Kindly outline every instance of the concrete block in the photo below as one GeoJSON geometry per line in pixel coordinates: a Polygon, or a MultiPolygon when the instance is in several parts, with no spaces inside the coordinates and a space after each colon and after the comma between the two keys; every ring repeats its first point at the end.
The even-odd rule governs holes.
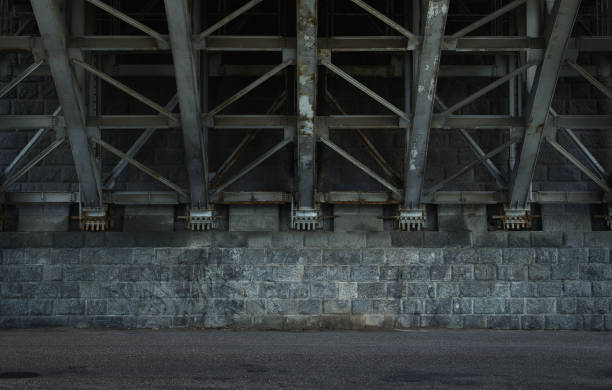
{"type": "Polygon", "coordinates": [[[267,250],[267,263],[276,264],[293,264],[312,265],[321,264],[322,260],[322,250],[313,248],[302,248],[298,249],[292,248],[285,248],[281,249],[271,249],[267,250]]]}
{"type": "Polygon", "coordinates": [[[18,219],[17,231],[21,232],[64,232],[68,231],[70,216],[70,205],[17,205],[18,219]]]}
{"type": "MultiPolygon", "coordinates": [[[[334,282],[310,282],[310,297],[315,298],[322,298],[333,299],[338,298],[338,285],[334,282]]],[[[361,297],[361,294],[358,295],[361,297]]]]}
{"type": "Polygon", "coordinates": [[[545,325],[545,320],[543,315],[526,315],[520,317],[520,323],[521,329],[526,330],[540,330],[544,329],[545,325]]]}
{"type": "Polygon", "coordinates": [[[474,306],[473,310],[475,314],[506,314],[506,304],[504,298],[473,298],[474,306]]]}
{"type": "Polygon", "coordinates": [[[373,300],[367,299],[355,299],[351,301],[351,312],[354,314],[359,314],[372,313],[373,308],[372,301],[373,300]]]}
{"type": "Polygon", "coordinates": [[[496,276],[496,266],[493,264],[475,264],[474,267],[474,280],[494,280],[496,276]]]}
{"type": "Polygon", "coordinates": [[[510,330],[520,329],[520,317],[516,315],[489,315],[486,317],[487,321],[487,328],[491,329],[495,329],[510,330]]]}
{"type": "Polygon", "coordinates": [[[322,312],[328,314],[351,314],[351,300],[340,300],[334,299],[336,300],[323,300],[323,308],[322,312]]]}
{"type": "Polygon", "coordinates": [[[380,314],[396,314],[401,312],[401,301],[397,299],[376,299],[372,301],[373,305],[373,313],[380,314]]]}
{"type": "Polygon", "coordinates": [[[477,258],[479,263],[497,264],[501,264],[503,258],[502,253],[502,249],[492,248],[480,248],[477,250],[478,254],[477,258]]]}
{"type": "Polygon", "coordinates": [[[471,264],[457,264],[452,266],[452,280],[456,281],[473,280],[474,278],[474,266],[471,264]]]}
{"type": "Polygon", "coordinates": [[[451,266],[449,265],[432,265],[430,268],[430,279],[433,281],[450,281],[451,279],[451,266]]]}
{"type": "Polygon", "coordinates": [[[577,306],[577,299],[575,298],[557,298],[556,303],[556,312],[559,314],[576,314],[577,306]]]}
{"type": "Polygon", "coordinates": [[[592,248],[588,250],[588,259],[589,263],[599,263],[608,264],[610,261],[610,249],[606,247],[607,248],[592,248]]]}
{"type": "Polygon", "coordinates": [[[473,247],[478,248],[503,248],[508,247],[508,232],[499,231],[497,232],[476,232],[472,234],[473,243],[473,247]]]}
{"type": "Polygon", "coordinates": [[[360,248],[364,248],[366,245],[366,232],[338,232],[336,233],[330,233],[329,248],[349,248],[353,249],[360,248]]]}
{"type": "Polygon", "coordinates": [[[545,315],[545,329],[554,330],[582,329],[582,317],[574,315],[545,315]]]}
{"type": "Polygon", "coordinates": [[[444,265],[444,250],[440,248],[425,248],[419,250],[419,258],[418,260],[420,264],[429,265],[444,265]]]}
{"type": "Polygon", "coordinates": [[[562,296],[563,292],[563,284],[559,281],[551,281],[547,282],[538,282],[538,297],[558,297],[562,296]]]}
{"type": "Polygon", "coordinates": [[[379,280],[379,266],[352,266],[350,273],[350,280],[356,282],[370,282],[379,280]]]}
{"type": "Polygon", "coordinates": [[[359,264],[361,261],[361,250],[357,249],[324,249],[323,252],[323,263],[326,264],[353,265],[359,264]]]}
{"type": "Polygon", "coordinates": [[[435,296],[442,297],[441,294],[436,294],[436,286],[432,283],[406,283],[406,289],[405,296],[408,297],[431,298],[435,296]]]}
{"type": "Polygon", "coordinates": [[[279,208],[275,205],[230,205],[229,210],[229,232],[254,231],[270,231],[277,232],[279,229],[279,208]]]}
{"type": "Polygon", "coordinates": [[[478,251],[474,249],[457,249],[454,248],[450,249],[446,249],[444,252],[444,260],[446,264],[455,264],[462,263],[471,264],[479,262],[478,251]]]}
{"type": "Polygon", "coordinates": [[[555,305],[556,301],[552,298],[539,298],[535,299],[533,298],[527,298],[526,301],[526,314],[550,314],[555,312],[555,305]]]}
{"type": "Polygon", "coordinates": [[[532,264],[534,261],[534,250],[530,248],[507,248],[503,250],[503,264],[532,264]]]}
{"type": "Polygon", "coordinates": [[[528,248],[532,246],[532,240],[531,236],[532,232],[526,231],[508,231],[508,247],[513,248],[528,248]]]}
{"type": "Polygon", "coordinates": [[[531,236],[532,246],[534,247],[553,248],[557,248],[563,245],[563,231],[535,231],[531,232],[531,236]]]}
{"type": "Polygon", "coordinates": [[[608,248],[612,247],[612,231],[599,231],[595,232],[588,232],[584,233],[584,247],[589,248],[608,248]]]}
{"type": "Polygon", "coordinates": [[[140,232],[142,231],[151,232],[155,231],[160,232],[170,232],[174,231],[174,224],[175,220],[174,211],[174,206],[129,206],[125,206],[124,212],[123,231],[126,232],[140,232]]]}
{"type": "Polygon", "coordinates": [[[423,242],[422,246],[425,248],[443,248],[449,246],[449,233],[442,231],[423,231],[423,242]]]}
{"type": "Polygon", "coordinates": [[[402,313],[417,315],[425,313],[425,301],[426,300],[422,299],[409,298],[401,300],[402,308],[402,313]]]}
{"type": "Polygon", "coordinates": [[[595,263],[591,264],[580,264],[580,280],[608,280],[612,279],[612,268],[607,264],[602,264],[595,263]]]}
{"type": "Polygon", "coordinates": [[[381,232],[384,230],[383,225],[383,220],[378,217],[383,215],[382,206],[376,205],[334,205],[334,231],[338,232],[359,231],[381,232]]]}
{"type": "Polygon", "coordinates": [[[591,282],[585,281],[563,281],[563,296],[572,297],[587,297],[591,296],[592,290],[591,282]]]}
{"type": "Polygon", "coordinates": [[[551,266],[547,264],[530,264],[528,270],[528,276],[529,280],[536,281],[541,281],[550,280],[551,276],[551,266]]]}
{"type": "MultiPolygon", "coordinates": [[[[440,298],[448,298],[466,296],[474,296],[468,293],[464,294],[460,291],[462,286],[455,282],[449,283],[443,282],[439,282],[435,284],[435,297],[440,298]]],[[[429,289],[423,288],[422,295],[418,295],[424,297],[432,297],[429,289]]],[[[406,294],[410,297],[411,295],[406,294]]]]}
{"type": "Polygon", "coordinates": [[[383,282],[368,282],[364,283],[358,283],[357,287],[358,297],[361,299],[385,298],[387,294],[386,291],[386,284],[383,282]]]}
{"type": "Polygon", "coordinates": [[[452,298],[437,298],[435,299],[425,299],[425,309],[424,314],[450,314],[452,311],[452,298]]]}
{"type": "Polygon", "coordinates": [[[422,247],[423,241],[423,236],[422,232],[411,232],[396,231],[390,232],[391,238],[391,245],[394,247],[422,247]]]}
{"type": "Polygon", "coordinates": [[[386,263],[389,265],[397,265],[418,264],[420,259],[419,256],[419,249],[395,248],[390,248],[385,250],[386,256],[386,263]]]}
{"type": "Polygon", "coordinates": [[[362,250],[363,262],[365,264],[383,264],[386,262],[385,249],[381,248],[367,248],[362,250]]]}
{"type": "Polygon", "coordinates": [[[513,264],[509,265],[501,265],[497,266],[497,279],[504,281],[520,281],[527,280],[528,272],[528,266],[525,264],[513,264]]]}
{"type": "Polygon", "coordinates": [[[581,205],[577,204],[567,205],[549,205],[543,204],[541,206],[542,224],[542,230],[546,232],[563,232],[572,230],[579,231],[591,231],[591,219],[589,205],[581,205]]]}
{"type": "Polygon", "coordinates": [[[370,231],[366,233],[366,248],[386,248],[391,246],[391,237],[389,232],[370,231]]]}
{"type": "Polygon", "coordinates": [[[487,228],[486,205],[438,205],[438,227],[440,231],[461,231],[486,232],[487,228]]]}

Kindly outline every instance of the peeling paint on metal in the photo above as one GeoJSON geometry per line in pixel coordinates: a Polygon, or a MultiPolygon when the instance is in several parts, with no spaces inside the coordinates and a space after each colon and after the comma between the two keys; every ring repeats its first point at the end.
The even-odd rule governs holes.
{"type": "Polygon", "coordinates": [[[428,9],[427,18],[430,19],[437,16],[442,14],[443,15],[447,13],[448,9],[447,5],[445,4],[437,4],[437,2],[433,1],[429,5],[428,9]]]}

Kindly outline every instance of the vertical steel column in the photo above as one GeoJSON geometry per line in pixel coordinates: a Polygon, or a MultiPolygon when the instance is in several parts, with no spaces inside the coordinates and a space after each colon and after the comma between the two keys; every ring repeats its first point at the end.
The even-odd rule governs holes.
{"type": "Polygon", "coordinates": [[[198,86],[199,80],[194,51],[192,46],[191,19],[187,0],[165,0],[165,5],[177,87],[177,94],[180,108],[181,124],[184,141],[186,161],[190,186],[190,200],[192,209],[208,209],[208,164],[203,134],[203,128],[200,117],[201,111],[201,104],[198,86]]]}
{"type": "Polygon", "coordinates": [[[424,23],[424,29],[419,56],[417,74],[415,78],[414,88],[416,88],[416,95],[414,101],[413,117],[411,135],[409,142],[406,146],[404,176],[404,200],[403,205],[404,209],[413,209],[421,207],[421,198],[431,120],[435,99],[435,93],[442,46],[448,8],[449,0],[428,0],[426,16],[424,23]]]}
{"type": "Polygon", "coordinates": [[[513,177],[509,200],[510,209],[527,209],[530,187],[537,160],[546,122],[556,86],[559,71],[563,61],[565,48],[569,39],[580,4],[579,0],[558,0],[553,11],[554,19],[548,38],[547,46],[541,63],[537,72],[527,108],[527,124],[519,158],[513,177]]]}
{"type": "Polygon", "coordinates": [[[297,115],[297,153],[298,205],[299,209],[314,209],[315,167],[316,133],[315,125],[318,53],[317,46],[317,0],[297,0],[297,102],[298,106],[297,115]]]}
{"type": "Polygon", "coordinates": [[[97,177],[95,163],[89,147],[86,123],[86,116],[87,110],[81,89],[71,66],[66,44],[67,40],[65,21],[57,0],[30,0],[37,21],[44,46],[47,52],[50,69],[56,88],[58,97],[61,104],[66,125],[67,135],[69,140],[82,194],[83,204],[87,207],[97,208],[102,206],[101,201],[101,188],[95,177],[97,177]]]}

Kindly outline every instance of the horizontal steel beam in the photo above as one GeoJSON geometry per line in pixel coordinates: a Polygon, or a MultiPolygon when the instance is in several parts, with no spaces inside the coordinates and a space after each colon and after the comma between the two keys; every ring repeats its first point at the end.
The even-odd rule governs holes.
{"type": "MultiPolygon", "coordinates": [[[[507,193],[503,191],[439,191],[424,200],[425,204],[501,204],[507,202],[507,193]]],[[[182,203],[177,192],[161,191],[138,191],[134,192],[117,191],[104,193],[104,202],[119,205],[172,205],[182,203]]],[[[398,204],[399,200],[394,197],[391,192],[333,191],[317,193],[317,199],[318,203],[337,204],[398,204]]],[[[211,197],[211,202],[217,204],[290,204],[291,194],[283,192],[267,192],[245,191],[243,192],[223,192],[211,197]]],[[[599,204],[608,203],[600,191],[567,192],[561,191],[537,191],[532,193],[531,202],[539,204],[599,204]]],[[[50,204],[74,204],[78,202],[78,192],[8,192],[5,195],[6,204],[17,205],[50,204]]]]}
{"type": "MultiPolygon", "coordinates": [[[[449,116],[445,121],[434,116],[432,122],[432,128],[443,129],[505,129],[513,127],[525,127],[524,118],[504,115],[461,115],[449,116]]],[[[158,129],[171,128],[178,128],[181,124],[158,115],[103,115],[88,118],[87,125],[104,129],[133,129],[154,128],[158,129]]],[[[215,115],[212,119],[212,128],[221,129],[247,129],[251,128],[274,129],[281,129],[295,127],[294,117],[281,115],[215,115]]],[[[323,119],[327,118],[329,129],[384,129],[405,128],[409,125],[400,121],[399,117],[392,115],[331,115],[326,117],[317,117],[323,119]]],[[[16,130],[47,128],[56,128],[64,126],[63,116],[41,115],[0,115],[0,130],[16,130]]],[[[553,121],[556,128],[570,128],[574,130],[612,130],[612,115],[557,115],[553,121]]]]}
{"type": "MultiPolygon", "coordinates": [[[[446,51],[469,52],[482,52],[524,51],[532,49],[545,49],[545,43],[544,39],[519,36],[470,36],[457,39],[446,37],[442,49],[446,51]]],[[[281,51],[285,49],[294,49],[296,44],[296,37],[266,36],[208,36],[204,42],[194,44],[194,49],[212,51],[281,51]]],[[[170,47],[166,44],[161,44],[156,39],[145,36],[83,36],[69,38],[67,43],[69,48],[77,48],[86,51],[169,51],[170,47]]],[[[340,52],[362,51],[367,52],[402,52],[415,49],[408,46],[408,38],[394,36],[366,36],[362,37],[340,37],[318,38],[319,49],[327,49],[340,52]]],[[[29,51],[42,48],[40,37],[24,36],[0,36],[0,51],[29,51]]],[[[570,40],[568,48],[584,52],[609,52],[612,45],[612,37],[581,37],[570,40]]],[[[162,36],[166,40],[168,36],[162,36]]]]}

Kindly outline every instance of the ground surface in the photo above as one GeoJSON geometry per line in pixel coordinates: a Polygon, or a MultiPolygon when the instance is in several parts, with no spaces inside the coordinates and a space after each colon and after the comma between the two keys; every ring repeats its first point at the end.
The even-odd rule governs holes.
{"type": "Polygon", "coordinates": [[[208,389],[249,388],[489,388],[527,388],[612,388],[612,333],[580,332],[461,331],[330,332],[308,332],[302,333],[175,330],[123,330],[0,330],[0,388],[203,388],[208,389]]]}

